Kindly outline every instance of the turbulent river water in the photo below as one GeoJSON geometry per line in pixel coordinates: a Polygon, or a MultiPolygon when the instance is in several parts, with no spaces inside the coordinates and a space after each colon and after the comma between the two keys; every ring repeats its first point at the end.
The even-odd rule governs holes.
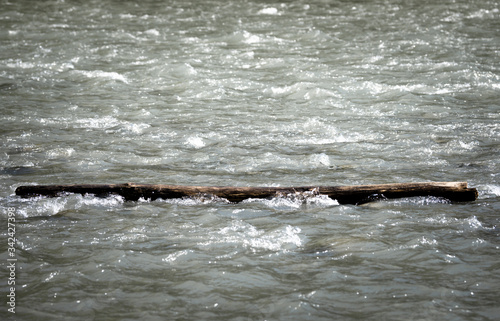
{"type": "Polygon", "coordinates": [[[213,1],[26,1],[0,0],[0,183],[1,229],[0,258],[1,320],[41,320],[495,320],[500,314],[500,175],[500,2],[492,0],[478,1],[347,1],[335,0],[259,1],[255,0],[213,1]],[[236,204],[208,196],[187,199],[128,202],[117,196],[67,195],[54,198],[20,198],[13,192],[20,185],[90,183],[146,183],[221,186],[280,186],[373,184],[422,181],[466,181],[480,192],[477,202],[455,203],[431,197],[378,201],[361,206],[341,205],[325,196],[254,199],[236,204]]]}

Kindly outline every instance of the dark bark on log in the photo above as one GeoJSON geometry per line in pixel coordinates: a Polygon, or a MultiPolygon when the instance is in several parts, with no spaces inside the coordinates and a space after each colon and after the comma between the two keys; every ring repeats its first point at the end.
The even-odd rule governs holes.
{"type": "Polygon", "coordinates": [[[421,196],[432,196],[445,198],[455,202],[462,202],[473,201],[477,199],[478,193],[475,188],[467,188],[467,182],[426,182],[422,183],[405,183],[370,185],[344,186],[314,186],[292,187],[222,187],[139,184],[130,183],[120,184],[43,185],[21,186],[16,189],[16,194],[23,197],[42,196],[56,196],[66,193],[91,194],[99,196],[106,196],[112,194],[119,194],[127,200],[136,201],[140,198],[154,200],[159,198],[164,199],[191,197],[207,194],[226,199],[231,202],[238,202],[251,198],[268,198],[283,195],[305,192],[326,195],[342,204],[360,204],[381,199],[386,199],[421,196]]]}

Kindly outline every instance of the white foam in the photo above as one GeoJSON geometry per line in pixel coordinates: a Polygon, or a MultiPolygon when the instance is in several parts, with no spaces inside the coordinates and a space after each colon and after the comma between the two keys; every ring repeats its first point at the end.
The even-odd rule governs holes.
{"type": "Polygon", "coordinates": [[[120,206],[124,203],[124,197],[117,195],[111,195],[104,198],[100,197],[96,197],[92,195],[87,195],[83,196],[77,193],[74,197],[76,202],[74,206],[77,209],[83,206],[96,206],[110,208],[120,206]]]}
{"type": "Polygon", "coordinates": [[[10,62],[6,64],[8,66],[6,67],[13,68],[30,69],[36,67],[36,64],[29,62],[25,62],[18,60],[17,59],[14,63],[10,63],[10,62]]]}
{"type": "Polygon", "coordinates": [[[438,244],[437,240],[434,239],[430,240],[428,239],[424,236],[423,236],[419,239],[419,243],[423,245],[436,245],[438,244]]]}
{"type": "Polygon", "coordinates": [[[197,136],[192,136],[188,138],[187,139],[185,143],[185,144],[196,149],[199,149],[205,147],[205,143],[204,143],[203,139],[197,136]]]}
{"type": "MultiPolygon", "coordinates": [[[[146,228],[144,226],[140,227],[134,227],[130,229],[124,233],[120,233],[112,236],[113,239],[121,244],[125,242],[130,242],[143,241],[148,239],[147,232],[146,228]]],[[[94,243],[99,243],[100,239],[96,239],[94,243]]]]}
{"type": "Polygon", "coordinates": [[[482,223],[478,220],[476,216],[475,215],[473,216],[468,218],[463,221],[468,225],[468,226],[474,230],[478,229],[482,229],[484,228],[482,223]]]}
{"type": "Polygon", "coordinates": [[[267,7],[269,8],[265,8],[258,11],[258,14],[273,15],[278,15],[279,13],[278,9],[273,7],[267,7]]]}
{"type": "Polygon", "coordinates": [[[302,246],[303,242],[300,233],[302,229],[288,225],[269,231],[258,229],[254,226],[241,220],[233,220],[230,225],[219,230],[209,237],[207,241],[198,244],[202,246],[211,246],[217,243],[233,243],[250,249],[254,251],[264,250],[275,251],[287,251],[302,246]]]}
{"type": "Polygon", "coordinates": [[[244,240],[243,244],[249,246],[253,249],[261,249],[275,251],[287,251],[287,250],[299,247],[303,244],[300,235],[300,228],[288,225],[283,228],[278,229],[266,234],[259,235],[258,237],[251,237],[244,240]]]}
{"type": "Polygon", "coordinates": [[[500,196],[500,186],[496,185],[486,185],[486,190],[488,194],[492,194],[496,196],[500,196]]]}
{"type": "Polygon", "coordinates": [[[475,142],[466,143],[461,141],[459,141],[459,145],[464,149],[465,149],[469,150],[473,148],[476,144],[475,142]]]}
{"type": "Polygon", "coordinates": [[[317,195],[317,196],[309,198],[306,199],[306,204],[310,205],[314,205],[320,207],[328,207],[335,206],[339,205],[338,201],[330,198],[326,195],[317,195]]]}
{"type": "Polygon", "coordinates": [[[105,117],[93,118],[87,118],[77,119],[74,123],[79,124],[86,128],[108,128],[120,125],[120,121],[114,117],[110,116],[103,116],[105,117]]]}
{"type": "Polygon", "coordinates": [[[44,197],[38,197],[36,198],[32,198],[22,199],[22,201],[26,203],[27,207],[20,207],[18,213],[25,217],[48,216],[55,215],[62,211],[67,207],[68,199],[65,197],[48,198],[44,197]]]}
{"type": "Polygon", "coordinates": [[[140,124],[132,123],[125,123],[123,126],[126,131],[135,134],[142,134],[145,129],[151,127],[149,124],[139,123],[140,124]]]}
{"type": "Polygon", "coordinates": [[[191,253],[193,253],[193,251],[191,250],[182,250],[174,253],[170,254],[166,257],[162,259],[163,262],[172,263],[179,259],[181,257],[186,256],[191,253]]]}
{"type": "Polygon", "coordinates": [[[120,81],[124,83],[128,83],[128,79],[124,76],[116,72],[108,72],[100,70],[88,71],[75,70],[74,72],[80,74],[81,74],[89,78],[97,78],[111,80],[115,80],[120,81]]]}
{"type": "Polygon", "coordinates": [[[160,34],[160,32],[158,30],[154,29],[151,29],[147,30],[143,33],[154,36],[159,36],[160,34]]]}
{"type": "Polygon", "coordinates": [[[226,38],[228,44],[253,44],[261,42],[261,38],[260,37],[249,32],[245,30],[241,31],[239,31],[234,33],[230,36],[226,38]]]}
{"type": "Polygon", "coordinates": [[[65,158],[69,157],[75,152],[74,148],[54,148],[56,149],[52,149],[46,152],[48,158],[50,159],[61,158],[65,158]]]}
{"type": "Polygon", "coordinates": [[[310,161],[313,165],[318,166],[326,166],[326,167],[330,166],[330,160],[329,156],[324,153],[319,153],[321,154],[315,154],[310,156],[310,161]]]}
{"type": "Polygon", "coordinates": [[[490,227],[484,226],[482,222],[481,222],[475,215],[467,218],[459,218],[442,216],[426,218],[425,221],[433,224],[437,224],[447,226],[454,226],[461,229],[464,227],[469,230],[492,230],[496,227],[490,227]]]}
{"type": "MultiPolygon", "coordinates": [[[[226,203],[230,203],[227,199],[207,194],[202,194],[195,196],[191,197],[187,197],[168,199],[159,199],[156,201],[172,204],[184,206],[193,206],[205,204],[226,203]]],[[[141,197],[140,201],[147,202],[149,201],[142,198],[141,197]]]]}
{"type": "Polygon", "coordinates": [[[270,199],[255,199],[251,198],[243,201],[245,203],[261,203],[271,208],[278,209],[297,209],[305,205],[310,206],[327,207],[340,205],[337,201],[332,199],[325,195],[319,195],[316,190],[313,191],[292,193],[284,195],[279,195],[270,199]]]}
{"type": "Polygon", "coordinates": [[[248,44],[252,44],[261,42],[261,40],[259,36],[251,34],[248,32],[244,32],[244,42],[248,44]]]}

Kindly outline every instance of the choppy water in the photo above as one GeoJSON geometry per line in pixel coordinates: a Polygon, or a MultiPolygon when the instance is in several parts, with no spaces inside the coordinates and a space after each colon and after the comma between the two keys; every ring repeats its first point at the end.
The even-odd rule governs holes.
{"type": "Polygon", "coordinates": [[[500,314],[500,241],[499,237],[500,187],[500,4],[496,1],[192,1],[0,1],[0,201],[2,208],[0,273],[3,302],[0,306],[2,318],[12,317],[7,302],[9,271],[7,215],[16,214],[16,320],[495,320],[500,314]],[[16,186],[32,184],[111,183],[132,182],[195,185],[279,186],[368,184],[418,181],[467,181],[480,192],[477,202],[451,205],[443,199],[419,198],[377,202],[361,206],[342,206],[327,198],[254,200],[235,205],[212,199],[125,202],[117,196],[101,199],[90,196],[20,199],[13,194],[16,186]]]}

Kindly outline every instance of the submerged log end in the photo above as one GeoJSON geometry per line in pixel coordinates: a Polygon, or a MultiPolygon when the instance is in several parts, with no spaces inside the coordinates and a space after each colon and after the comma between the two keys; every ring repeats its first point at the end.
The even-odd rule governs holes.
{"type": "Polygon", "coordinates": [[[31,197],[42,196],[54,197],[61,193],[61,190],[53,187],[47,186],[43,191],[43,193],[41,193],[39,187],[40,185],[32,185],[28,186],[20,186],[16,188],[15,193],[16,195],[24,197],[31,197]]]}
{"type": "Polygon", "coordinates": [[[478,192],[476,188],[468,188],[467,182],[429,182],[425,183],[401,183],[373,185],[348,186],[334,187],[331,189],[326,188],[325,193],[331,198],[336,199],[341,204],[355,204],[359,205],[365,203],[383,199],[390,199],[410,197],[424,197],[428,196],[445,198],[453,202],[466,202],[475,201],[478,196],[478,192]]]}

